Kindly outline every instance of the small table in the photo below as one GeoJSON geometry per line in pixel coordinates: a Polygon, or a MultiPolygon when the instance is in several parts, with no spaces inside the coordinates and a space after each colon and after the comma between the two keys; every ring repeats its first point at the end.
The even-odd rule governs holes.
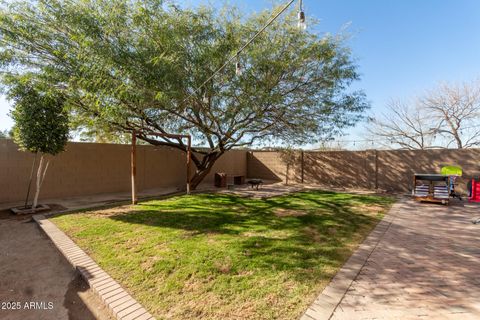
{"type": "Polygon", "coordinates": [[[247,181],[249,185],[250,184],[253,190],[254,186],[255,187],[257,191],[259,188],[259,186],[263,184],[263,180],[259,179],[251,179],[247,181]]]}
{"type": "Polygon", "coordinates": [[[245,182],[245,176],[241,175],[234,175],[233,178],[234,185],[243,185],[245,182]]]}

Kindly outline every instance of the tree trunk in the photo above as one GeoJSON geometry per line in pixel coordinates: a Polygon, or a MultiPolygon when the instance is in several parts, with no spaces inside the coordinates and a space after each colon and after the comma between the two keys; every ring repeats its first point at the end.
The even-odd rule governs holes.
{"type": "MultiPolygon", "coordinates": [[[[216,161],[227,151],[223,149],[219,151],[209,151],[212,153],[205,154],[201,160],[199,159],[199,155],[192,151],[191,156],[192,161],[196,167],[195,173],[191,176],[190,181],[190,190],[195,190],[212,169],[216,161]]],[[[187,148],[185,145],[171,144],[165,142],[159,141],[152,139],[147,136],[142,134],[141,132],[137,132],[137,137],[142,140],[152,145],[157,146],[166,146],[173,147],[179,149],[184,152],[187,152],[187,148]]]]}
{"type": "Polygon", "coordinates": [[[45,166],[44,168],[43,168],[45,160],[44,158],[44,154],[41,154],[40,160],[37,171],[36,184],[36,190],[33,203],[32,208],[34,211],[38,204],[38,199],[41,187],[42,186],[49,163],[49,160],[46,161],[45,166]]]}
{"type": "Polygon", "coordinates": [[[463,149],[463,144],[461,139],[457,132],[456,131],[454,136],[457,144],[457,148],[459,149],[463,149]]]}
{"type": "Polygon", "coordinates": [[[211,154],[204,156],[209,158],[205,161],[204,165],[199,166],[196,170],[190,181],[190,186],[191,190],[195,190],[197,187],[210,172],[213,167],[215,163],[220,157],[223,153],[217,154],[219,153],[214,153],[216,154],[211,154]]]}
{"type": "Polygon", "coordinates": [[[286,172],[285,181],[285,185],[287,185],[288,187],[289,181],[289,171],[290,165],[288,162],[286,165],[286,172]]]}
{"type": "Polygon", "coordinates": [[[25,201],[24,208],[26,209],[28,205],[28,202],[30,194],[31,186],[33,178],[33,175],[35,167],[37,156],[38,156],[38,152],[36,152],[35,155],[32,165],[31,170],[28,187],[25,201]]]}

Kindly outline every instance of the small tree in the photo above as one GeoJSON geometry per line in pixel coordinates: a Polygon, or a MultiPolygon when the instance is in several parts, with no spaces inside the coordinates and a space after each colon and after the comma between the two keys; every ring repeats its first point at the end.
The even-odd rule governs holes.
{"type": "Polygon", "coordinates": [[[9,92],[9,98],[14,101],[14,106],[11,115],[15,123],[13,129],[13,138],[23,151],[29,151],[36,154],[40,154],[40,160],[38,165],[36,181],[36,190],[32,207],[33,211],[37,207],[40,190],[43,183],[50,160],[45,157],[47,154],[52,155],[56,155],[64,150],[68,137],[68,115],[65,110],[64,105],[65,100],[62,96],[56,92],[47,92],[43,91],[29,83],[20,83],[14,85],[9,92]]]}

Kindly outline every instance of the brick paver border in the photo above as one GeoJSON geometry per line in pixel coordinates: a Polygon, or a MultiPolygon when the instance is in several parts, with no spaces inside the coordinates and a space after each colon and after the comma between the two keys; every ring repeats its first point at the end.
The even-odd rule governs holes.
{"type": "Polygon", "coordinates": [[[329,320],[333,314],[345,295],[347,291],[360,272],[362,268],[393,221],[400,207],[405,201],[405,199],[399,199],[392,207],[375,228],[342,267],[323,291],[309,307],[299,320],[329,320]]]}
{"type": "Polygon", "coordinates": [[[77,269],[88,284],[99,296],[117,320],[154,320],[155,318],[141,305],[131,296],[112,278],[102,269],[79,247],[64,233],[59,229],[42,214],[39,214],[32,217],[70,263],[77,269]]]}

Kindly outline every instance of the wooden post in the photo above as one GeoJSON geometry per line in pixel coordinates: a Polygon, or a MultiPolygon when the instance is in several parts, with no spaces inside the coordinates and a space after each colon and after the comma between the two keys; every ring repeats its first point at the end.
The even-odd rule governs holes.
{"type": "Polygon", "coordinates": [[[412,196],[416,195],[415,194],[416,188],[416,179],[417,181],[415,174],[413,174],[413,183],[412,196]]]}
{"type": "Polygon", "coordinates": [[[301,153],[301,182],[303,185],[304,181],[304,151],[302,148],[301,153]]]}
{"type": "Polygon", "coordinates": [[[132,204],[134,205],[138,203],[137,197],[136,182],[136,131],[132,129],[132,138],[131,159],[131,182],[132,200],[132,204]]]}
{"type": "Polygon", "coordinates": [[[379,189],[378,188],[378,152],[375,148],[374,153],[375,169],[375,190],[379,189]]]}
{"type": "Polygon", "coordinates": [[[187,169],[187,186],[186,184],[187,189],[186,190],[187,194],[190,194],[190,171],[191,153],[191,137],[189,134],[187,137],[187,161],[186,165],[187,169]]]}

